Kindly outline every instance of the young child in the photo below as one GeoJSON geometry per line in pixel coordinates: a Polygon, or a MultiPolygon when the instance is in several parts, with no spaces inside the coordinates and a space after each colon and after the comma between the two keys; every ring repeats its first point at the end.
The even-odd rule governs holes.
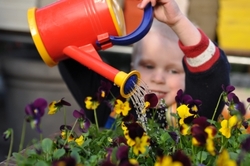
{"type": "MultiPolygon", "coordinates": [[[[154,17],[162,23],[155,21],[149,33],[139,42],[135,44],[132,61],[132,67],[141,73],[141,78],[148,86],[151,91],[157,94],[158,98],[164,98],[168,106],[174,104],[176,94],[179,89],[185,90],[185,93],[191,95],[194,99],[198,99],[202,101],[201,111],[199,109],[199,115],[211,118],[215,109],[220,95],[222,91],[221,85],[229,86],[229,77],[230,65],[223,51],[218,48],[201,30],[196,28],[180,10],[175,0],[143,0],[137,7],[143,9],[150,1],[154,9],[154,17]]],[[[84,108],[84,99],[88,96],[93,96],[96,92],[101,79],[105,80],[104,78],[72,60],[66,60],[59,64],[60,71],[66,83],[79,104],[84,108]]],[[[111,110],[103,108],[106,106],[101,105],[98,112],[99,126],[105,125],[111,110]]],[[[215,118],[217,118],[225,105],[221,100],[215,118]]],[[[93,113],[87,111],[87,115],[93,122],[93,113]]],[[[117,87],[113,87],[112,92],[118,92],[117,87]]]]}
{"type": "MultiPolygon", "coordinates": [[[[211,41],[208,38],[201,30],[197,29],[195,25],[180,11],[175,1],[173,0],[144,0],[137,6],[142,9],[150,2],[154,7],[154,12],[155,18],[167,25],[175,32],[179,39],[178,43],[180,48],[184,54],[183,64],[185,72],[185,93],[190,94],[194,99],[198,99],[202,101],[202,105],[199,114],[206,117],[211,118],[216,107],[217,102],[222,91],[221,86],[223,83],[226,87],[229,83],[229,79],[230,65],[223,51],[221,50],[211,41]]],[[[222,101],[219,107],[219,111],[216,116],[217,118],[224,105],[222,101]]],[[[166,98],[167,101],[167,95],[166,98]]]]}

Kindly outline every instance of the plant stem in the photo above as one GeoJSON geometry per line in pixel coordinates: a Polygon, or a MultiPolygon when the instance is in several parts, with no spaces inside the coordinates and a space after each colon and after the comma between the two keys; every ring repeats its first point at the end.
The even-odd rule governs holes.
{"type": "Polygon", "coordinates": [[[76,124],[77,124],[78,120],[78,118],[77,118],[72,128],[73,129],[71,129],[69,134],[67,134],[67,137],[64,143],[65,146],[66,144],[68,140],[68,139],[72,133],[74,129],[76,124]]]}
{"type": "Polygon", "coordinates": [[[13,146],[14,138],[14,133],[12,128],[11,130],[11,138],[9,150],[7,159],[6,166],[8,166],[9,161],[11,156],[13,146]]]}
{"type": "Polygon", "coordinates": [[[215,109],[211,120],[214,120],[215,115],[217,111],[218,107],[222,97],[223,92],[222,92],[219,97],[219,100],[218,101],[215,109]]]}
{"type": "Polygon", "coordinates": [[[220,154],[221,152],[227,143],[228,141],[228,139],[225,140],[225,137],[222,137],[222,140],[223,144],[220,149],[219,152],[220,154]]]}
{"type": "Polygon", "coordinates": [[[43,137],[43,136],[40,132],[40,141],[42,141],[43,137]]]}
{"type": "Polygon", "coordinates": [[[22,132],[21,139],[19,147],[19,152],[22,150],[25,137],[26,127],[26,122],[24,119],[23,123],[22,132]]]}
{"type": "Polygon", "coordinates": [[[94,109],[94,116],[97,129],[99,131],[98,118],[97,119],[96,109],[94,109]]]}

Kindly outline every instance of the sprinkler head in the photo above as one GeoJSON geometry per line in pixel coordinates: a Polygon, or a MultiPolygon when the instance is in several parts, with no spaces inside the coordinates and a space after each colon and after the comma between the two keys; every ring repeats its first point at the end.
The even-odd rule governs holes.
{"type": "Polygon", "coordinates": [[[116,74],[114,82],[116,85],[120,86],[120,93],[122,97],[127,98],[131,97],[136,91],[136,87],[138,87],[140,82],[140,73],[138,71],[134,70],[127,74],[127,73],[121,71],[116,74]]]}

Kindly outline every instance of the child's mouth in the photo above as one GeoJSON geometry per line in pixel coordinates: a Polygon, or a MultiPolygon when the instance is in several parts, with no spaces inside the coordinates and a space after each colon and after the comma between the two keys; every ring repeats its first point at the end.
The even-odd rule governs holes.
{"type": "Polygon", "coordinates": [[[165,97],[167,93],[162,91],[151,90],[152,93],[155,93],[159,100],[160,99],[161,99],[165,97]]]}

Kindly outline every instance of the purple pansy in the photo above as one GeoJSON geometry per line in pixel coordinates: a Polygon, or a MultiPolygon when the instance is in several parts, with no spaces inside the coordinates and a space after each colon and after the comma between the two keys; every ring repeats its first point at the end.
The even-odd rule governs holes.
{"type": "Polygon", "coordinates": [[[249,153],[250,151],[250,136],[248,136],[241,144],[242,149],[247,152],[249,153]]]}
{"type": "Polygon", "coordinates": [[[148,93],[150,94],[146,94],[144,97],[144,101],[147,102],[149,102],[150,103],[149,108],[153,108],[157,106],[158,102],[158,99],[155,93],[148,93]]]}
{"type": "Polygon", "coordinates": [[[179,150],[173,154],[172,157],[173,161],[178,161],[182,163],[182,165],[189,166],[191,166],[192,165],[189,157],[184,153],[180,150],[179,150]]]}
{"type": "Polygon", "coordinates": [[[168,133],[170,136],[175,142],[175,143],[179,143],[180,137],[176,132],[172,131],[168,132],[168,133]]]}
{"type": "Polygon", "coordinates": [[[26,121],[29,122],[30,122],[32,128],[36,128],[38,132],[39,132],[41,133],[40,125],[39,127],[41,121],[41,117],[43,116],[45,112],[45,108],[47,107],[47,102],[46,100],[42,98],[37,98],[39,99],[36,99],[33,103],[29,104],[25,107],[25,112],[27,116],[26,121]]]}
{"type": "Polygon", "coordinates": [[[179,89],[175,98],[175,100],[178,104],[182,105],[180,104],[187,104],[191,101],[193,100],[191,96],[186,94],[185,95],[182,89],[180,89],[180,91],[179,89]]]}
{"type": "Polygon", "coordinates": [[[107,97],[109,93],[111,88],[112,88],[112,84],[109,82],[105,81],[101,81],[101,85],[98,89],[97,96],[98,101],[101,102],[105,99],[107,98],[105,97],[107,97]]]}
{"type": "Polygon", "coordinates": [[[83,132],[87,132],[88,128],[89,128],[91,123],[89,119],[87,118],[83,109],[79,110],[81,111],[74,110],[73,115],[74,117],[78,119],[79,125],[79,129],[83,132]]]}
{"type": "Polygon", "coordinates": [[[66,157],[62,158],[58,160],[53,161],[52,166],[63,166],[61,165],[66,166],[76,166],[77,165],[76,160],[72,157],[66,157]]]}
{"type": "Polygon", "coordinates": [[[229,85],[225,87],[224,83],[222,86],[223,91],[227,93],[228,94],[234,91],[235,89],[235,87],[231,85],[229,85]]]}
{"type": "Polygon", "coordinates": [[[64,98],[61,99],[61,100],[56,103],[55,104],[56,107],[71,106],[72,105],[68,102],[64,100],[64,98]]]}

